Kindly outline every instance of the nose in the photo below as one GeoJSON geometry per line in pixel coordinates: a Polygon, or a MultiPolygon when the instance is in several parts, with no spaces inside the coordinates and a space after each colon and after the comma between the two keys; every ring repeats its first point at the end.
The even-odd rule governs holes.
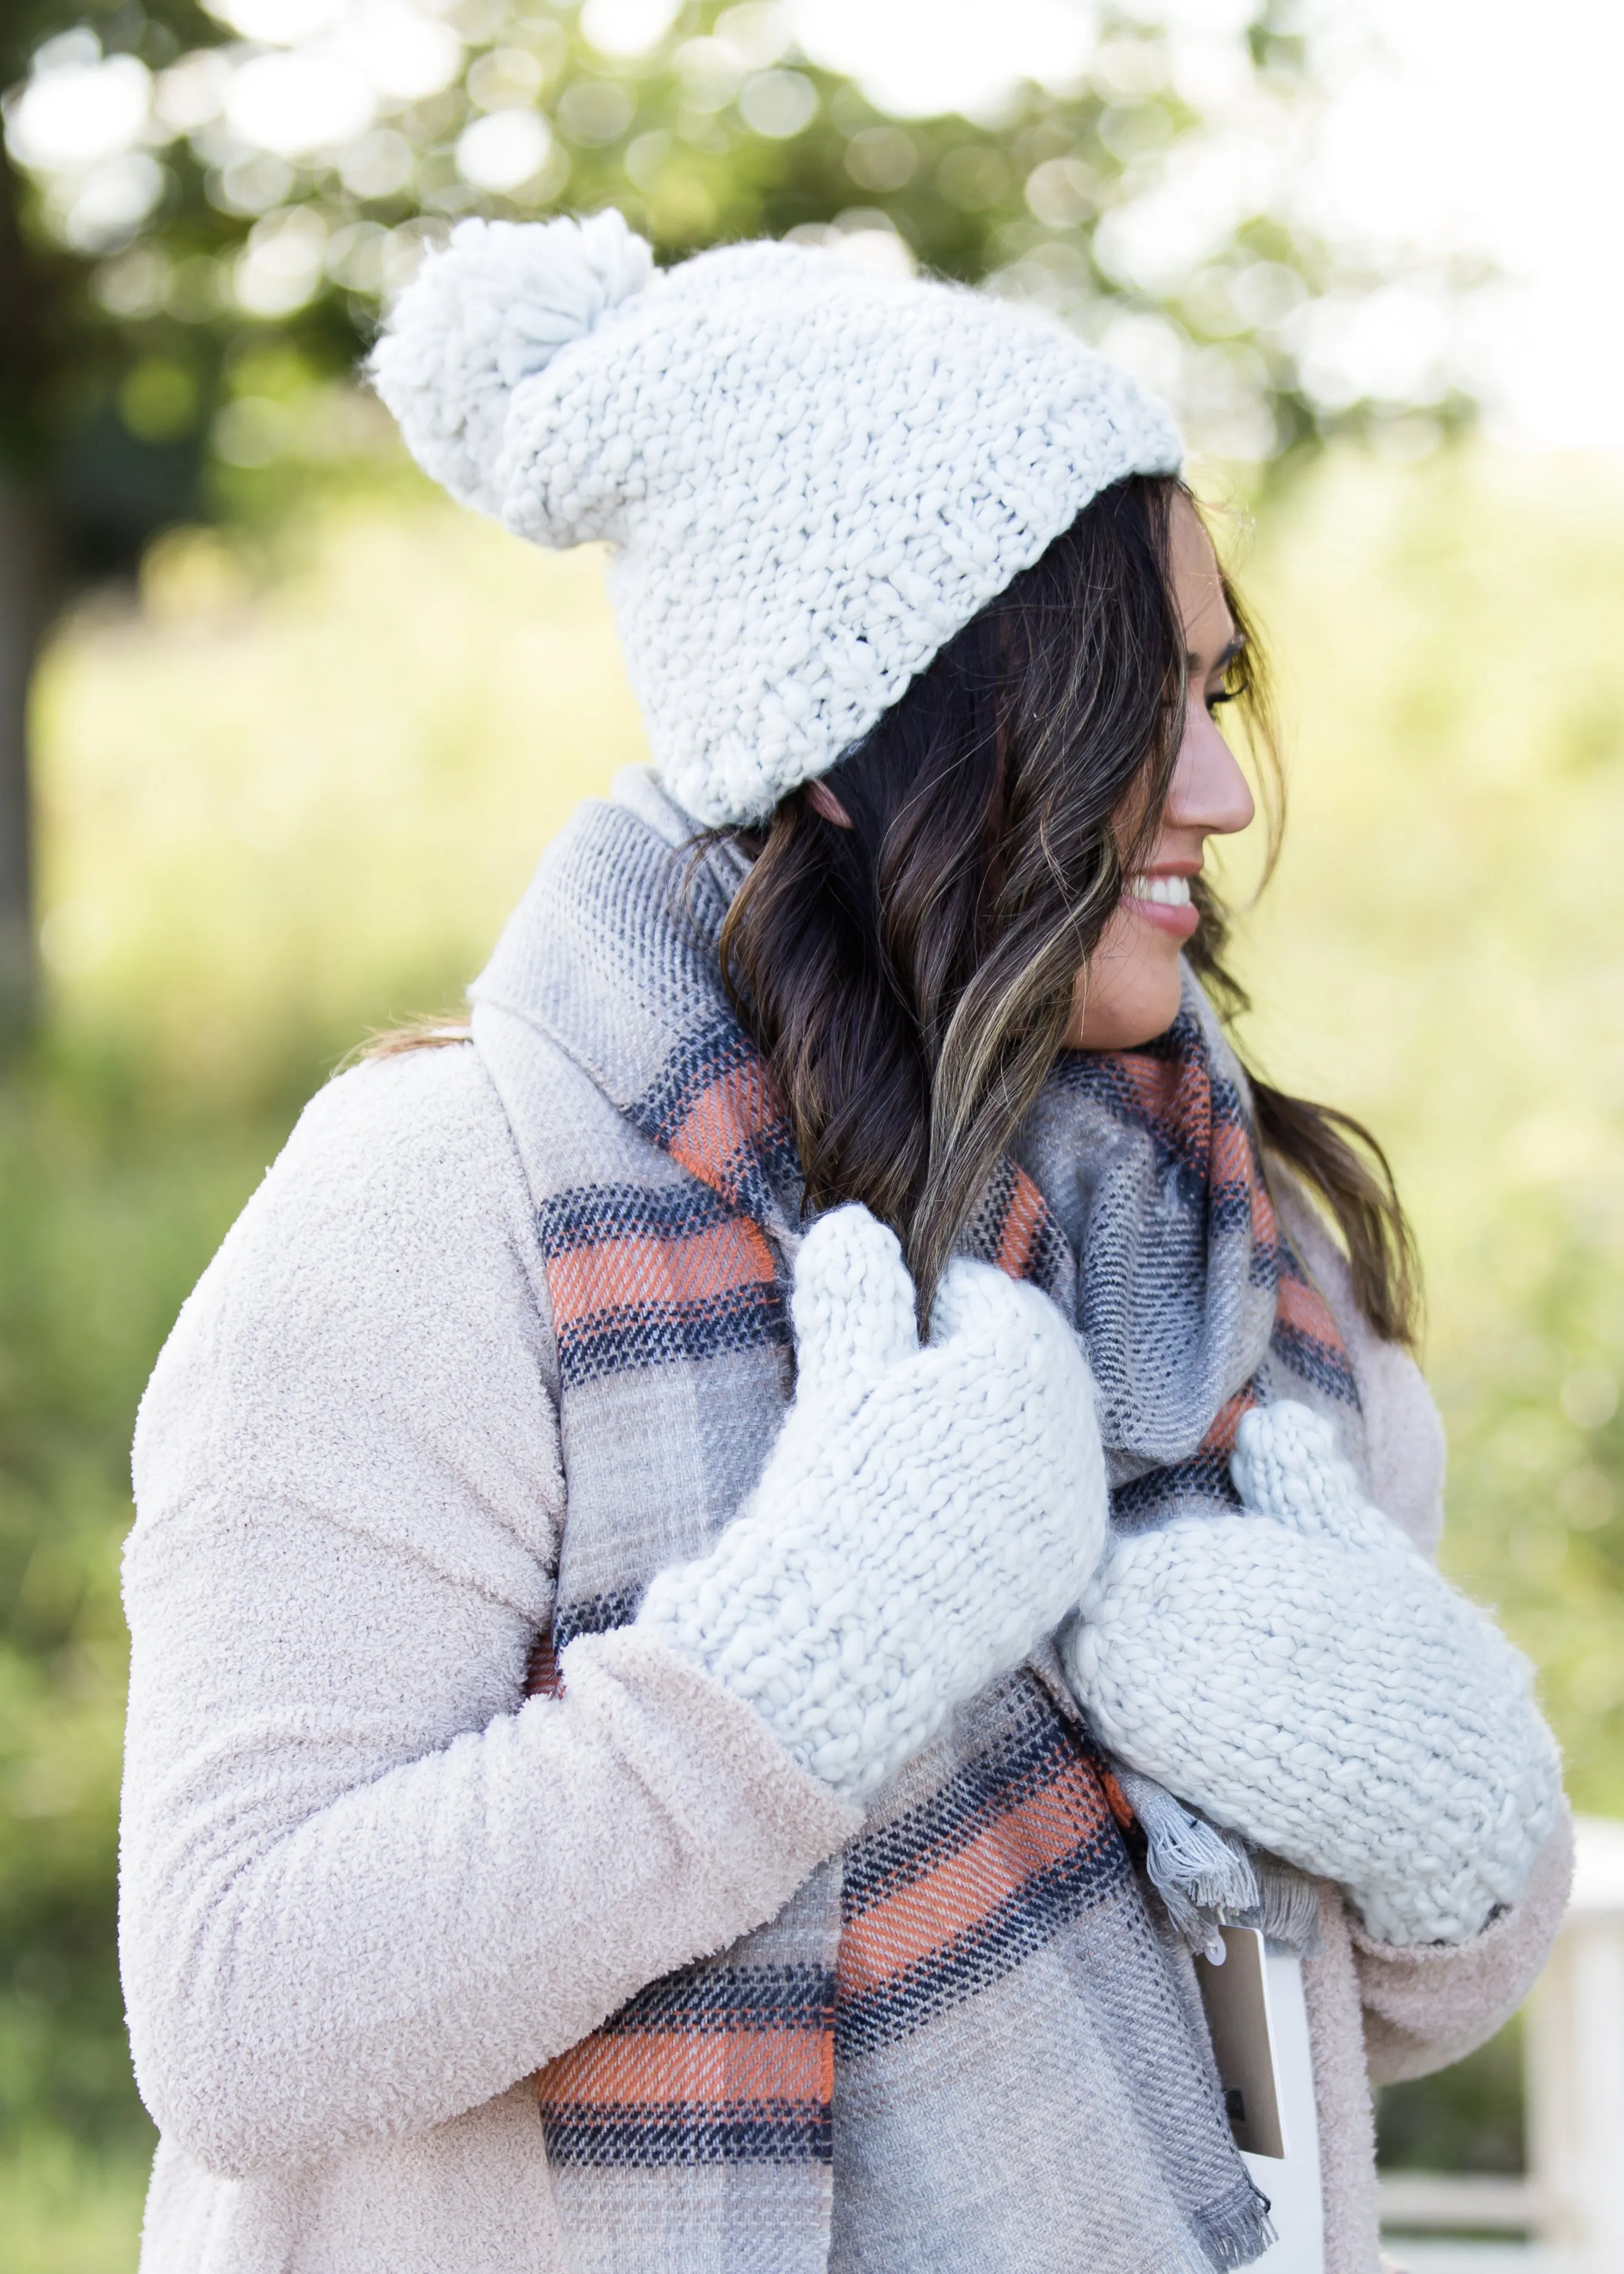
{"type": "Polygon", "coordinates": [[[1255,802],[1242,769],[1199,697],[1192,696],[1186,711],[1184,732],[1163,814],[1163,826],[1188,829],[1204,835],[1238,833],[1249,826],[1255,816],[1255,802]]]}

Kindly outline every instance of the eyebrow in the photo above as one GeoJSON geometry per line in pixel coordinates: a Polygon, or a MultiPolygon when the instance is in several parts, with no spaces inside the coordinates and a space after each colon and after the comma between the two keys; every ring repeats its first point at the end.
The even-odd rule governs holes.
{"type": "MultiPolygon", "coordinates": [[[[1247,644],[1244,633],[1237,632],[1219,656],[1215,659],[1204,675],[1208,676],[1214,673],[1227,669],[1244,652],[1247,644]]],[[[1199,659],[1192,653],[1186,652],[1186,666],[1193,672],[1199,670],[1199,659]]]]}

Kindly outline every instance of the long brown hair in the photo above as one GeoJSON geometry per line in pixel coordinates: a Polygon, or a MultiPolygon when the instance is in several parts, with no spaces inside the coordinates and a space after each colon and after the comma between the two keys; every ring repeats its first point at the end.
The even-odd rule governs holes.
{"type": "MultiPolygon", "coordinates": [[[[1185,647],[1169,568],[1169,515],[1184,486],[1170,478],[1133,477],[1109,488],[937,654],[867,737],[823,777],[853,825],[839,828],[803,788],[782,801],[763,832],[730,832],[752,860],[721,933],[722,969],[737,1012],[767,1057],[788,1112],[813,1209],[855,1199],[898,1231],[920,1292],[921,1314],[971,1213],[1052,1065],[1071,1010],[1073,984],[1156,833],[1183,725],[1185,647]]],[[[1415,1334],[1418,1284],[1412,1239],[1381,1148],[1351,1117],[1277,1090],[1252,1074],[1264,1159],[1282,1164],[1324,1204],[1341,1232],[1359,1305],[1381,1335],[1405,1341],[1415,1334]]],[[[1230,684],[1265,771],[1273,852],[1282,811],[1276,747],[1256,632],[1230,593],[1245,638],[1230,684]]],[[[1247,1006],[1226,959],[1229,912],[1200,880],[1201,923],[1189,956],[1226,1022],[1247,1006]]]]}
{"type": "MultiPolygon", "coordinates": [[[[1074,983],[1156,833],[1178,747],[1186,693],[1184,642],[1169,561],[1172,504],[1190,493],[1174,478],[1132,477],[1107,490],[933,659],[866,738],[823,777],[853,825],[844,830],[823,816],[805,787],[782,800],[764,830],[723,831],[751,861],[720,937],[723,975],[736,1010],[770,1064],[791,1121],[810,1209],[857,1200],[898,1232],[919,1291],[921,1315],[966,1221],[1056,1059],[1071,1008],[1074,983]]],[[[1380,1336],[1408,1343],[1417,1332],[1419,1284],[1413,1239],[1382,1148],[1353,1117],[1275,1089],[1249,1068],[1266,1170],[1282,1166],[1322,1204],[1341,1233],[1358,1305],[1380,1336]]],[[[1229,683],[1263,775],[1271,868],[1284,807],[1264,660],[1255,629],[1226,577],[1226,597],[1244,639],[1229,683]]],[[[1207,878],[1193,885],[1203,921],[1185,953],[1226,1025],[1250,1006],[1226,959],[1230,916],[1207,878]]],[[[375,1037],[367,1056],[461,1039],[467,1027],[441,1021],[375,1037]]]]}

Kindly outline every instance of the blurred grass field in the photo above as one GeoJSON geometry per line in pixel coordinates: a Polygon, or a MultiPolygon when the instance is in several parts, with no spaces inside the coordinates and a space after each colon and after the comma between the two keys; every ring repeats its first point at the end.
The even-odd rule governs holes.
{"type": "MultiPolygon", "coordinates": [[[[56,641],[38,693],[49,1031],[0,1093],[0,2225],[17,2274],[114,2274],[131,2266],[148,2131],[128,2081],[112,1955],[112,1877],[123,1650],[116,1585],[134,1402],[174,1312],[313,1086],[369,1028],[457,1001],[547,839],[576,802],[642,750],[592,556],[550,559],[407,488],[311,510],[264,555],[200,534],[170,538],[149,562],[139,605],[89,604],[56,641]]],[[[1265,511],[1242,568],[1278,654],[1292,758],[1292,813],[1280,874],[1245,930],[1253,1047],[1273,1076],[1356,1110],[1387,1142],[1418,1225],[1430,1275],[1429,1361],[1453,1444],[1449,1564],[1535,1655],[1583,1807],[1624,1814],[1624,1035],[1616,855],[1624,822],[1624,468],[1472,449],[1402,467],[1335,455],[1265,511]]],[[[1412,2087],[1386,2112],[1389,2152],[1408,2161],[1507,2161],[1509,2067],[1502,2051],[1458,2090],[1412,2087]]]]}

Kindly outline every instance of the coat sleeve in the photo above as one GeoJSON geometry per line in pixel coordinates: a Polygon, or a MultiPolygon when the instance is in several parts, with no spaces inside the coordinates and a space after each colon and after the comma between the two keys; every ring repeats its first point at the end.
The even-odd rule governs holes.
{"type": "Polygon", "coordinates": [[[523,1181],[500,1107],[470,1048],[424,1053],[348,1075],[317,1100],[184,1312],[145,1399],[135,1449],[139,1516],[125,1556],[132,1660],[121,1858],[121,1954],[139,2083],[164,2134],[211,2169],[231,2177],[324,2156],[360,2137],[420,2132],[497,2095],[583,2036],[645,1983],[759,1924],[853,1831],[857,1815],[788,1759],[749,1709],[639,1635],[582,1638],[566,1653],[564,1695],[525,1699],[529,1651],[549,1616],[563,1496],[545,1305],[523,1181]]]}
{"type": "Polygon", "coordinates": [[[1398,1947],[1377,1942],[1349,1915],[1364,2016],[1367,2063],[1373,2083],[1392,2083],[1428,2074],[1462,2059],[1494,2033],[1524,2001],[1543,1966],[1565,1909],[1573,1873],[1572,1820],[1566,1811],[1538,1859],[1524,1895],[1465,1945],[1398,1947]]]}

